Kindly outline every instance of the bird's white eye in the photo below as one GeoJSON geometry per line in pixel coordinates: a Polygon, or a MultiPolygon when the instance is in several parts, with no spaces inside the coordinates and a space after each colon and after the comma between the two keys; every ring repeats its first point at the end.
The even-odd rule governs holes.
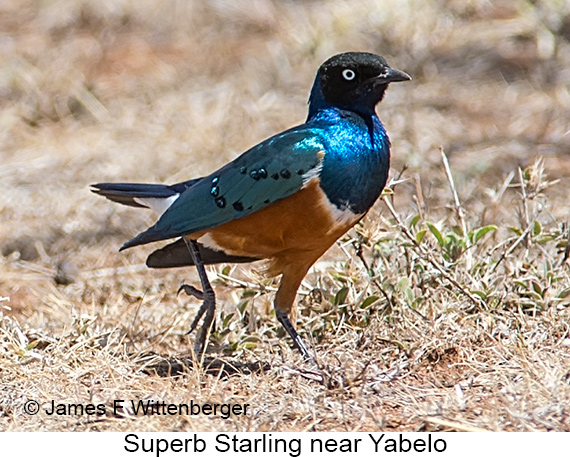
{"type": "Polygon", "coordinates": [[[344,71],[343,69],[342,75],[345,80],[349,81],[353,80],[356,76],[356,74],[353,70],[349,69],[345,69],[344,71]]]}

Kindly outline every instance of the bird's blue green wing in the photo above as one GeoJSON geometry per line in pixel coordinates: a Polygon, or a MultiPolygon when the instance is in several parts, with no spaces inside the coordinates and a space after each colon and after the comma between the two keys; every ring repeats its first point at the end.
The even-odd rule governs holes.
{"type": "Polygon", "coordinates": [[[267,140],[249,150],[219,170],[204,178],[181,194],[159,219],[156,224],[126,243],[121,249],[165,239],[187,235],[221,225],[235,219],[246,216],[293,194],[302,188],[307,179],[319,172],[326,147],[318,128],[309,128],[304,126],[294,128],[267,140]]]}

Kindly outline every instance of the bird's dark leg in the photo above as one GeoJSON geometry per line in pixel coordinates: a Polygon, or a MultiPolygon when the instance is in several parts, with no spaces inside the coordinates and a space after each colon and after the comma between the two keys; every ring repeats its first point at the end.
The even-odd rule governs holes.
{"type": "Polygon", "coordinates": [[[305,360],[310,359],[309,353],[307,348],[304,342],[300,336],[299,336],[290,320],[290,319],[287,313],[276,309],[276,317],[286,331],[292,339],[295,346],[299,351],[302,355],[305,360]]]}
{"type": "Polygon", "coordinates": [[[194,349],[196,357],[200,358],[205,351],[210,330],[214,319],[215,311],[215,293],[209,282],[202,259],[200,255],[198,245],[196,241],[183,238],[189,250],[197,270],[201,283],[203,292],[189,285],[182,285],[178,292],[183,291],[188,294],[204,300],[194,320],[188,333],[191,333],[197,326],[201,318],[205,315],[203,323],[196,338],[194,349]]]}
{"type": "Polygon", "coordinates": [[[289,317],[293,309],[298,289],[312,262],[305,262],[307,263],[287,265],[283,272],[278,290],[275,296],[274,304],[275,314],[277,319],[292,339],[294,344],[305,360],[309,360],[310,358],[307,347],[295,329],[289,317]]]}

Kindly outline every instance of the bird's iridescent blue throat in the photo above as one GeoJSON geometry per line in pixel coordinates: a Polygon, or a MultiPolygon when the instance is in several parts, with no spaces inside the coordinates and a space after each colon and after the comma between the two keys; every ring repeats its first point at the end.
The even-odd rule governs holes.
{"type": "Polygon", "coordinates": [[[317,111],[307,124],[314,127],[327,153],[324,158],[320,175],[320,184],[331,203],[341,210],[347,209],[356,214],[364,214],[374,203],[379,196],[387,181],[390,161],[390,142],[385,130],[378,117],[374,115],[366,119],[356,113],[335,108],[327,108],[317,111]]]}

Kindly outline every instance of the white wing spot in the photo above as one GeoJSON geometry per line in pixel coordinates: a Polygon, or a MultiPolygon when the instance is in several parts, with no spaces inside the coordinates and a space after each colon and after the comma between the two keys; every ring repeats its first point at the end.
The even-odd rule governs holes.
{"type": "Polygon", "coordinates": [[[323,164],[323,160],[325,156],[325,150],[321,150],[316,153],[318,162],[316,166],[310,169],[302,175],[303,181],[303,188],[307,186],[309,182],[313,179],[320,179],[320,174],[322,170],[323,164]]]}

